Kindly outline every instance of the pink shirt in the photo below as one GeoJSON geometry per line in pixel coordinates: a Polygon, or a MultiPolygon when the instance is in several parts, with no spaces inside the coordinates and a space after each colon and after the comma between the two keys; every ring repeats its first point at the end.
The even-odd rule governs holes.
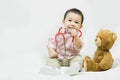
{"type": "Polygon", "coordinates": [[[48,43],[48,48],[52,48],[59,54],[57,55],[59,59],[65,59],[63,58],[70,59],[74,56],[78,55],[79,54],[81,49],[83,45],[83,43],[81,44],[81,48],[77,49],[73,43],[72,40],[73,40],[73,36],[71,36],[71,34],[67,32],[66,32],[64,28],[63,28],[59,31],[61,32],[57,32],[61,34],[54,35],[56,36],[53,38],[49,38],[48,43]]]}

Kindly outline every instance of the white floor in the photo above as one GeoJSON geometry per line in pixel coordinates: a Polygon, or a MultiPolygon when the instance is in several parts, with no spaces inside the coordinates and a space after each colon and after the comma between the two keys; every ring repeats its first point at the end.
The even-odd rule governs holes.
{"type": "MultiPolygon", "coordinates": [[[[45,65],[45,63],[47,56],[47,46],[46,48],[47,40],[48,36],[44,37],[44,35],[42,36],[41,32],[37,29],[41,29],[39,27],[35,27],[37,28],[31,26],[27,27],[23,26],[25,27],[0,27],[1,28],[0,37],[0,80],[81,80],[97,80],[95,79],[102,80],[112,80],[116,78],[116,79],[118,78],[119,79],[120,68],[119,63],[120,65],[120,57],[119,48],[120,38],[118,34],[119,34],[119,27],[115,27],[117,28],[112,30],[116,32],[118,37],[114,45],[111,50],[110,50],[115,60],[115,62],[113,66],[110,70],[102,72],[85,72],[83,71],[79,73],[80,74],[72,77],[64,75],[53,76],[47,75],[43,75],[39,73],[40,69],[41,66],[45,65]]],[[[95,44],[94,43],[94,39],[97,31],[98,31],[97,29],[95,33],[92,33],[91,32],[94,30],[92,27],[91,29],[87,28],[89,30],[87,31],[84,27],[83,33],[85,33],[85,35],[82,36],[85,36],[83,40],[85,44],[81,52],[81,55],[84,56],[88,55],[92,57],[96,48],[95,44]],[[91,34],[91,38],[89,38],[89,32],[91,34]]]]}
{"type": "Polygon", "coordinates": [[[0,0],[0,80],[116,80],[114,79],[119,80],[120,76],[120,34],[120,11],[119,6],[120,1],[118,0],[70,0],[58,0],[60,1],[54,0],[4,0],[0,0]],[[115,43],[111,50],[110,50],[113,56],[115,61],[113,66],[110,70],[102,72],[84,72],[84,70],[77,75],[72,77],[65,75],[52,76],[48,75],[43,75],[39,73],[40,69],[41,66],[45,65],[45,61],[47,56],[47,48],[46,48],[48,37],[49,37],[55,33],[58,28],[58,27],[62,26],[62,19],[65,11],[70,8],[74,8],[74,7],[82,10],[84,14],[85,18],[83,28],[82,27],[84,46],[81,52],[81,55],[84,56],[88,55],[88,56],[92,57],[96,48],[94,40],[98,30],[103,29],[109,29],[117,33],[118,38],[115,43]]]}
{"type": "Polygon", "coordinates": [[[119,80],[120,69],[120,65],[119,65],[120,60],[119,56],[115,58],[115,62],[113,66],[114,67],[110,69],[110,70],[102,72],[85,72],[83,71],[78,74],[80,75],[73,76],[71,77],[66,75],[62,75],[52,76],[39,74],[40,67],[45,63],[41,60],[40,62],[40,58],[39,51],[33,50],[35,51],[27,50],[24,50],[15,52],[7,53],[0,55],[0,80],[81,80],[79,79],[84,80],[97,80],[95,79],[100,80],[112,80],[116,78],[116,79],[118,78],[119,80]],[[43,63],[39,63],[42,62],[43,62],[43,63]]]}
{"type": "MultiPolygon", "coordinates": [[[[104,72],[86,72],[82,71],[79,75],[71,77],[69,76],[63,75],[55,76],[43,75],[39,74],[40,68],[41,66],[45,65],[45,63],[47,55],[47,49],[46,44],[47,46],[48,33],[43,31],[42,32],[40,31],[41,29],[39,26],[35,27],[32,25],[26,27],[25,25],[23,26],[16,26],[18,27],[12,26],[6,26],[0,27],[1,32],[0,33],[0,80],[50,80],[80,80],[78,79],[85,80],[97,80],[95,79],[102,80],[112,80],[116,78],[116,79],[118,78],[119,80],[120,68],[119,64],[120,60],[120,52],[119,54],[120,43],[119,26],[115,28],[113,27],[110,28],[110,30],[114,31],[117,35],[118,37],[116,41],[111,50],[110,50],[115,60],[115,62],[112,69],[109,70],[104,72]]],[[[84,58],[84,56],[88,55],[91,57],[92,57],[96,48],[94,41],[96,34],[99,29],[97,29],[97,30],[91,27],[86,27],[82,30],[84,34],[82,35],[84,36],[83,40],[85,44],[81,52],[81,54],[84,58]]],[[[47,28],[43,29],[44,30],[47,28]]]]}
{"type": "MultiPolygon", "coordinates": [[[[19,33],[14,32],[19,29],[11,28],[4,28],[1,33],[0,38],[1,36],[0,49],[0,80],[89,80],[110,80],[119,79],[120,69],[120,62],[119,45],[119,36],[118,34],[118,38],[115,44],[111,50],[111,52],[115,60],[113,67],[110,70],[102,72],[84,72],[84,69],[83,71],[78,74],[80,75],[72,76],[72,77],[65,75],[61,74],[63,75],[52,76],[48,75],[43,75],[39,73],[40,69],[41,66],[45,65],[45,61],[47,56],[47,50],[46,45],[42,44],[39,37],[38,40],[35,40],[38,38],[32,37],[27,37],[29,36],[28,34],[33,33],[26,29],[26,31],[28,31],[28,33],[27,32],[23,32],[24,30],[25,29],[21,29],[21,31],[19,31],[19,33]],[[35,39],[31,39],[34,38],[36,38],[35,39]]],[[[95,44],[94,47],[89,50],[88,47],[92,44],[94,44],[94,40],[93,43],[90,43],[89,46],[87,45],[86,43],[81,53],[83,56],[88,55],[93,55],[94,51],[96,48],[95,44]],[[87,53],[90,51],[91,54],[87,53]],[[87,50],[88,48],[88,52],[87,50]]],[[[119,33],[118,29],[117,28],[116,32],[119,33]]],[[[43,41],[44,43],[46,42],[44,41],[43,41]]],[[[87,43],[87,41],[85,42],[87,43]]]]}

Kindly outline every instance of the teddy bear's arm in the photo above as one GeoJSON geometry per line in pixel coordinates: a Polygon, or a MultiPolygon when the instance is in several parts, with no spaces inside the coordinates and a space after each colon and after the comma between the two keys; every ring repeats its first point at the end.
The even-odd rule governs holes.
{"type": "Polygon", "coordinates": [[[103,58],[100,63],[101,68],[104,70],[106,70],[112,67],[113,61],[114,61],[110,52],[105,52],[105,54],[103,58]]]}
{"type": "Polygon", "coordinates": [[[103,58],[103,56],[104,52],[100,50],[97,49],[94,55],[94,56],[93,60],[97,63],[99,63],[103,58]]]}

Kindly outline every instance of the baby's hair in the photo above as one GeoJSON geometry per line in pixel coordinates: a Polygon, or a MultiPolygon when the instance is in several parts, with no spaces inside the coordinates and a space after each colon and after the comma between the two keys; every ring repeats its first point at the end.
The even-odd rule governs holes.
{"type": "Polygon", "coordinates": [[[72,9],[67,10],[64,15],[64,21],[66,17],[69,12],[72,12],[77,14],[81,16],[82,17],[81,24],[83,23],[84,18],[83,14],[80,10],[76,8],[72,8],[72,9]]]}

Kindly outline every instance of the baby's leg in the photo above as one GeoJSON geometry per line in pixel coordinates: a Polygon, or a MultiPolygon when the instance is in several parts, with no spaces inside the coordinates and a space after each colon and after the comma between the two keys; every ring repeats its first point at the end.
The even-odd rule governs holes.
{"type": "Polygon", "coordinates": [[[81,56],[76,56],[70,60],[70,67],[69,67],[65,70],[65,74],[72,75],[76,75],[82,68],[83,60],[81,56]]]}
{"type": "Polygon", "coordinates": [[[52,58],[48,59],[47,64],[47,66],[45,66],[40,69],[40,73],[47,75],[55,75],[53,76],[57,75],[60,75],[61,73],[59,69],[60,67],[59,61],[55,58],[51,59],[52,58]]]}
{"type": "Polygon", "coordinates": [[[76,63],[78,63],[80,67],[80,71],[81,71],[83,64],[83,58],[79,55],[75,56],[75,57],[71,59],[70,64],[70,65],[76,63]]]}
{"type": "Polygon", "coordinates": [[[59,64],[59,60],[56,58],[49,58],[47,62],[47,66],[49,66],[53,68],[60,68],[62,66],[59,64]]]}

